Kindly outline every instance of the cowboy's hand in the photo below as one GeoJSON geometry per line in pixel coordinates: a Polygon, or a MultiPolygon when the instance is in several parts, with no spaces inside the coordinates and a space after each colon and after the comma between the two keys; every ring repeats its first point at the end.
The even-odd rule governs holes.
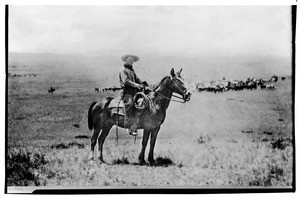
{"type": "Polygon", "coordinates": [[[139,84],[139,89],[142,90],[144,89],[144,85],[143,84],[139,84]]]}
{"type": "Polygon", "coordinates": [[[148,83],[145,81],[144,81],[141,83],[145,86],[148,86],[148,83]]]}
{"type": "Polygon", "coordinates": [[[148,86],[146,86],[145,89],[145,91],[151,91],[151,88],[148,86]]]}

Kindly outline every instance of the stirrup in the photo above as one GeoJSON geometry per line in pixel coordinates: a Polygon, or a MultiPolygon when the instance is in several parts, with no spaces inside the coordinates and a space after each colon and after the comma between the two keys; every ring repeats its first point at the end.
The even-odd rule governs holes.
{"type": "Polygon", "coordinates": [[[129,130],[129,135],[136,136],[138,135],[137,130],[137,129],[133,130],[129,130]]]}

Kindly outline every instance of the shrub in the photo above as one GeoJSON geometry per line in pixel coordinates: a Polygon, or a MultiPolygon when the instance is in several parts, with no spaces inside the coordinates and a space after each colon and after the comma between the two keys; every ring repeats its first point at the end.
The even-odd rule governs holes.
{"type": "Polygon", "coordinates": [[[282,139],[284,138],[279,138],[277,141],[271,142],[272,146],[273,149],[277,149],[275,148],[282,150],[286,148],[289,144],[288,142],[287,144],[287,140],[282,139]]]}
{"type": "Polygon", "coordinates": [[[162,166],[166,167],[174,164],[172,160],[170,158],[164,157],[159,157],[157,158],[156,159],[155,166],[162,166]]]}
{"type": "Polygon", "coordinates": [[[13,152],[8,155],[7,162],[7,185],[12,186],[23,186],[34,185],[38,186],[41,185],[41,184],[38,177],[34,172],[34,171],[39,169],[40,168],[44,165],[48,163],[48,162],[43,154],[36,154],[38,153],[33,154],[29,152],[19,151],[15,152],[13,152]]]}
{"type": "Polygon", "coordinates": [[[203,137],[201,136],[198,138],[196,138],[197,143],[200,144],[207,143],[211,141],[211,139],[208,135],[203,137]]]}
{"type": "Polygon", "coordinates": [[[276,182],[280,181],[283,175],[284,170],[276,165],[275,166],[271,166],[269,170],[266,172],[262,170],[253,170],[255,177],[255,179],[249,182],[249,186],[275,186],[276,184],[276,182]]]}

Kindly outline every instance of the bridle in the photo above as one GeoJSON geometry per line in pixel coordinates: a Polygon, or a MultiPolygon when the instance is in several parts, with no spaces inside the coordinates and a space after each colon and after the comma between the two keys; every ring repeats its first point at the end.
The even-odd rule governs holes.
{"type": "MultiPolygon", "coordinates": [[[[155,90],[162,84],[162,80],[159,84],[153,91],[162,97],[171,101],[182,103],[184,103],[188,101],[183,98],[172,94],[171,98],[165,96],[157,91],[155,90]],[[181,101],[172,99],[172,97],[174,97],[183,100],[181,101]]],[[[171,79],[171,83],[172,81],[176,87],[184,94],[186,93],[187,89],[183,90],[179,87],[177,83],[173,80],[174,78],[173,76],[171,79]]]]}

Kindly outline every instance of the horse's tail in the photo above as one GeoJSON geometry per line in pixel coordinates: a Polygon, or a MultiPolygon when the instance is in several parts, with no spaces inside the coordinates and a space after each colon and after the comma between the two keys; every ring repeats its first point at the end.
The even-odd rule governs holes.
{"type": "Polygon", "coordinates": [[[93,102],[90,106],[89,110],[88,111],[88,127],[91,131],[93,128],[93,118],[92,109],[97,102],[93,102]]]}

